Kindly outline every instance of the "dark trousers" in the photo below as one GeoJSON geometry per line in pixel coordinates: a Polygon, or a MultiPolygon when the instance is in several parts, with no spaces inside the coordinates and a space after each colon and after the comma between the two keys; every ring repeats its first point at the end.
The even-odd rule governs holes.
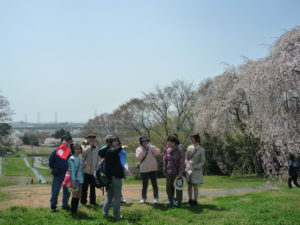
{"type": "MultiPolygon", "coordinates": [[[[169,202],[174,202],[174,197],[175,193],[174,182],[177,176],[178,175],[168,174],[167,173],[166,180],[166,191],[168,196],[169,202]]],[[[182,198],[183,194],[182,190],[176,190],[176,198],[179,204],[180,203],[182,202],[182,198]]]]}
{"type": "Polygon", "coordinates": [[[96,204],[96,196],[95,183],[95,179],[93,175],[88,174],[84,173],[84,182],[82,186],[82,191],[81,202],[82,204],[86,204],[87,202],[87,194],[88,188],[90,185],[90,204],[96,204]]]}
{"type": "Polygon", "coordinates": [[[290,178],[288,178],[288,184],[289,188],[292,188],[292,180],[294,184],[298,187],[300,187],[300,186],[297,181],[297,176],[293,176],[290,178]]]}
{"type": "Polygon", "coordinates": [[[147,199],[147,194],[148,182],[149,178],[150,178],[153,189],[153,192],[154,198],[158,198],[159,197],[158,194],[157,176],[157,172],[155,171],[150,171],[152,172],[142,173],[141,172],[142,182],[142,197],[143,199],[147,199]]]}
{"type": "MultiPolygon", "coordinates": [[[[65,177],[65,173],[61,173],[59,176],[53,176],[52,186],[51,193],[50,205],[51,209],[55,209],[57,207],[58,199],[58,198],[63,181],[65,177]]],[[[68,206],[68,202],[70,195],[68,188],[64,187],[63,188],[62,206],[62,208],[67,208],[68,206]]]]}

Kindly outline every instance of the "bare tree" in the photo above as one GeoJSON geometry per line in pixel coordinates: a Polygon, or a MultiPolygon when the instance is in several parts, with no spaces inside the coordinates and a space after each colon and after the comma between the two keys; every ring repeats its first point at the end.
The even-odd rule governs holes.
{"type": "Polygon", "coordinates": [[[151,131],[153,121],[151,119],[150,113],[151,113],[149,108],[147,104],[142,100],[137,98],[135,98],[122,105],[116,110],[113,113],[119,124],[119,125],[125,129],[128,129],[133,130],[141,136],[146,134],[149,138],[151,135],[150,131],[151,131]]]}

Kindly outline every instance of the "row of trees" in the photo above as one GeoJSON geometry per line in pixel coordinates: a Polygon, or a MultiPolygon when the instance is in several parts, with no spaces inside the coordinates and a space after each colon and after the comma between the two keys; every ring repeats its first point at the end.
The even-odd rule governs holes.
{"type": "Polygon", "coordinates": [[[10,121],[10,116],[12,113],[12,111],[10,109],[8,100],[3,96],[2,95],[0,91],[0,155],[4,154],[5,152],[9,150],[10,144],[8,137],[9,136],[11,127],[8,122],[10,121]]]}
{"type": "Polygon", "coordinates": [[[200,132],[207,157],[206,172],[227,174],[238,173],[252,173],[272,175],[280,174],[286,171],[288,156],[291,153],[299,155],[300,151],[300,46],[300,28],[295,28],[281,36],[273,45],[267,57],[254,61],[246,59],[243,65],[236,67],[228,66],[223,74],[212,79],[202,82],[199,86],[184,81],[178,80],[165,87],[157,86],[152,92],[144,93],[141,98],[132,99],[121,106],[112,113],[105,113],[97,116],[89,121],[84,128],[84,132],[95,132],[103,140],[106,134],[111,133],[124,137],[135,138],[140,135],[146,135],[162,147],[165,143],[165,137],[172,133],[177,133],[185,146],[189,144],[189,135],[194,132],[200,132]]]}
{"type": "Polygon", "coordinates": [[[171,85],[164,87],[156,86],[153,92],[143,93],[143,98],[135,98],[123,104],[112,113],[106,113],[99,115],[92,119],[90,119],[84,128],[84,133],[93,132],[103,140],[105,136],[109,133],[117,134],[122,137],[134,137],[143,135],[147,135],[156,143],[164,146],[166,137],[167,136],[172,133],[177,133],[183,142],[187,144],[189,136],[194,129],[195,122],[194,121],[193,111],[197,98],[197,88],[193,83],[189,83],[182,80],[178,80],[171,83],[171,85]]]}

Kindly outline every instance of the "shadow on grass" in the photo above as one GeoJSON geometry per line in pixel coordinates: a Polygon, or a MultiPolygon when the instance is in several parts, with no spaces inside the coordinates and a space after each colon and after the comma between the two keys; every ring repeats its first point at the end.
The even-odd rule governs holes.
{"type": "Polygon", "coordinates": [[[105,218],[108,221],[113,223],[120,222],[126,222],[128,224],[140,224],[141,220],[142,220],[142,216],[143,216],[141,211],[125,211],[123,215],[122,214],[122,219],[118,219],[112,216],[109,216],[105,218]]]}
{"type": "Polygon", "coordinates": [[[194,213],[200,214],[204,209],[207,209],[213,211],[224,211],[225,209],[215,206],[217,205],[207,204],[200,204],[197,206],[188,206],[188,204],[187,203],[183,203],[182,202],[181,207],[177,208],[166,206],[165,205],[165,204],[160,203],[158,204],[147,204],[150,206],[154,208],[162,211],[166,211],[175,209],[182,210],[188,210],[194,213]]]}
{"type": "Polygon", "coordinates": [[[95,205],[82,205],[80,206],[86,208],[90,210],[99,211],[100,208],[102,208],[102,205],[97,204],[95,205]]]}
{"type": "Polygon", "coordinates": [[[88,220],[95,220],[95,218],[90,216],[86,213],[81,211],[78,211],[77,214],[71,214],[71,217],[76,220],[83,220],[81,219],[88,220]]]}

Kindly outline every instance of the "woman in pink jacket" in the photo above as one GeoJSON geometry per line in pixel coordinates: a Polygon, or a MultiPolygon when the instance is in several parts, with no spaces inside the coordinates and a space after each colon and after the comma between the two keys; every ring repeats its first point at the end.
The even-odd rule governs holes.
{"type": "Polygon", "coordinates": [[[152,184],[154,197],[154,203],[158,203],[158,198],[159,198],[158,194],[157,175],[158,166],[156,157],[160,152],[160,150],[156,147],[155,146],[150,144],[150,142],[149,138],[143,136],[139,138],[140,144],[140,145],[136,150],[136,158],[141,161],[140,162],[140,171],[142,179],[142,198],[139,203],[145,203],[147,199],[147,195],[148,181],[150,177],[150,179],[152,184]]]}

